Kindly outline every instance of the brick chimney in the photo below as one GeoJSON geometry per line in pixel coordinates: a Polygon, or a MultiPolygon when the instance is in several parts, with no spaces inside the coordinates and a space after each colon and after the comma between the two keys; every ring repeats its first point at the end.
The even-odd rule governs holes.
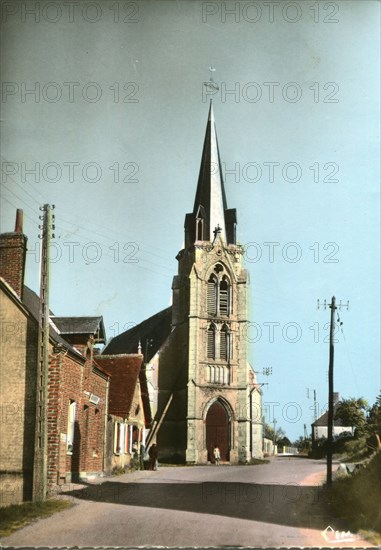
{"type": "Polygon", "coordinates": [[[22,299],[24,280],[26,254],[27,238],[23,233],[23,211],[17,208],[16,217],[15,228],[14,232],[0,234],[0,276],[5,279],[7,283],[11,286],[18,296],[22,299]]]}

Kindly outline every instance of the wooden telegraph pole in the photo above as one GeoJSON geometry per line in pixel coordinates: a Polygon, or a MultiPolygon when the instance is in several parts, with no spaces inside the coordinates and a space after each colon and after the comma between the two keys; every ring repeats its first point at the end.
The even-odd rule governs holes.
{"type": "Polygon", "coordinates": [[[54,217],[52,212],[55,207],[47,204],[39,208],[44,212],[40,218],[44,223],[38,227],[43,231],[39,236],[41,240],[40,273],[40,303],[38,337],[37,395],[36,404],[36,419],[35,442],[33,488],[33,500],[41,501],[47,499],[48,475],[48,437],[47,414],[48,388],[49,346],[49,283],[50,261],[50,244],[51,236],[51,231],[54,227],[53,223],[54,217]]]}
{"type": "MultiPolygon", "coordinates": [[[[336,301],[335,296],[332,296],[331,303],[327,306],[331,309],[330,320],[329,358],[328,385],[328,423],[327,446],[327,486],[332,487],[332,466],[333,444],[333,431],[334,409],[333,397],[334,391],[334,339],[335,319],[334,321],[335,310],[344,307],[349,308],[349,301],[345,306],[340,302],[338,306],[336,306],[336,301]]],[[[323,306],[326,310],[327,304],[325,299],[323,306]]],[[[318,301],[318,309],[320,308],[319,299],[318,301]]]]}

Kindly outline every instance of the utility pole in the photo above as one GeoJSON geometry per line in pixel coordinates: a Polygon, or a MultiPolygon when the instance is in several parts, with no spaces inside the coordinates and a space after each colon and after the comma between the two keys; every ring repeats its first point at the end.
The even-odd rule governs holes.
{"type": "Polygon", "coordinates": [[[275,455],[276,436],[276,425],[277,421],[274,417],[273,424],[274,422],[274,432],[273,449],[273,454],[275,455]]]}
{"type": "MultiPolygon", "coordinates": [[[[315,422],[317,419],[317,404],[316,395],[316,391],[315,389],[311,389],[311,390],[313,393],[313,398],[314,404],[313,408],[314,420],[315,422]]],[[[310,388],[307,388],[307,398],[310,399],[310,388]]]]}
{"type": "Polygon", "coordinates": [[[38,352],[37,375],[35,446],[34,461],[33,492],[33,500],[37,501],[46,500],[47,496],[48,476],[48,433],[47,412],[48,390],[49,346],[49,292],[50,258],[50,240],[55,235],[51,235],[51,231],[54,227],[53,223],[54,217],[52,213],[54,205],[45,204],[41,209],[43,214],[40,218],[44,223],[38,227],[43,231],[39,237],[41,241],[40,270],[40,302],[38,336],[38,352]]]}
{"type": "MultiPolygon", "coordinates": [[[[332,487],[332,466],[333,444],[333,428],[334,406],[333,400],[334,380],[334,336],[335,322],[334,320],[335,310],[344,307],[349,308],[349,300],[345,306],[340,302],[338,306],[336,306],[336,299],[333,295],[331,302],[328,306],[331,310],[330,319],[329,359],[328,384],[328,423],[327,446],[327,486],[332,487]]],[[[327,304],[325,299],[323,306],[326,310],[327,304]]],[[[319,299],[318,301],[318,309],[320,308],[319,299]]]]}

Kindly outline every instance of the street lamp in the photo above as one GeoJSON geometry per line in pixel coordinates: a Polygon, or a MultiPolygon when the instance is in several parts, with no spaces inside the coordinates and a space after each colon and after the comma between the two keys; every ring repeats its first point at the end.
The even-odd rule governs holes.
{"type": "Polygon", "coordinates": [[[274,429],[273,446],[273,453],[275,456],[275,450],[276,434],[276,425],[277,421],[274,417],[273,424],[274,422],[274,429]]]}

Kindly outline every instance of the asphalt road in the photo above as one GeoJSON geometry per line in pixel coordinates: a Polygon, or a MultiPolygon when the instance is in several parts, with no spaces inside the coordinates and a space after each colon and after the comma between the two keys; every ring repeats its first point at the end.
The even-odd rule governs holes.
{"type": "MultiPolygon", "coordinates": [[[[338,546],[337,541],[331,543],[324,538],[322,531],[329,525],[336,529],[344,527],[331,517],[321,485],[325,470],[324,462],[304,459],[283,457],[272,460],[270,464],[251,466],[231,466],[163,467],[155,472],[145,471],[104,479],[102,483],[83,486],[66,486],[60,498],[71,498],[75,504],[72,508],[36,522],[1,540],[2,546],[225,546],[338,546]]],[[[356,539],[356,545],[353,541],[341,542],[339,546],[369,546],[356,539]]]]}

